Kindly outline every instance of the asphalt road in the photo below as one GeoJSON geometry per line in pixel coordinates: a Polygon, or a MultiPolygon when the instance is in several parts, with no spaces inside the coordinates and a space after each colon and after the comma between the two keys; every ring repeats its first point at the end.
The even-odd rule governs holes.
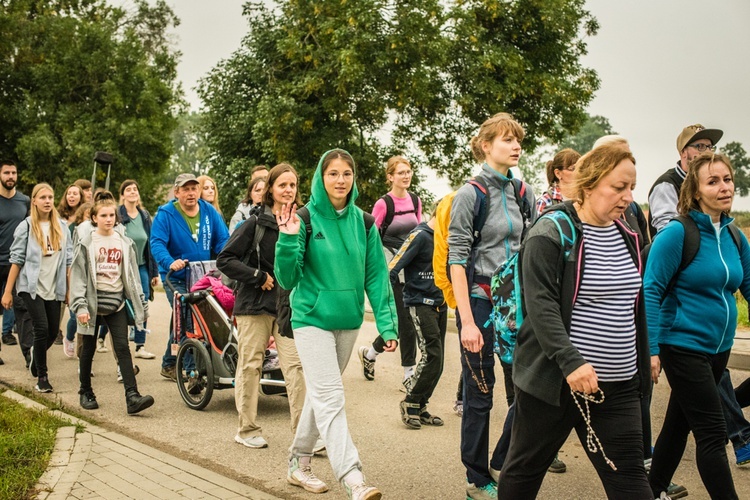
{"type": "MultiPolygon", "coordinates": [[[[84,411],[78,404],[77,361],[65,356],[60,345],[49,350],[49,378],[56,392],[47,396],[103,425],[165,451],[283,498],[310,499],[318,496],[286,484],[287,449],[292,439],[286,398],[260,396],[259,420],[270,446],[261,450],[249,449],[235,443],[236,415],[232,389],[217,391],[204,411],[189,410],[182,401],[175,384],[159,376],[161,354],[165,348],[170,310],[163,292],[157,292],[156,300],[151,305],[150,334],[145,348],[159,355],[153,360],[135,360],[141,370],[137,380],[141,393],[154,395],[155,406],[138,416],[126,416],[123,386],[116,382],[115,364],[111,352],[95,355],[93,385],[100,407],[97,411],[84,411]]],[[[464,499],[465,477],[459,454],[460,420],[451,410],[460,369],[457,335],[449,333],[447,338],[445,371],[430,405],[431,412],[442,417],[446,423],[444,427],[409,430],[400,422],[399,403],[404,396],[399,390],[402,372],[398,353],[381,355],[377,362],[375,382],[365,380],[355,351],[344,375],[349,425],[354,441],[358,448],[368,482],[378,486],[387,499],[464,499]]],[[[574,433],[563,447],[560,456],[568,465],[568,473],[548,474],[538,498],[545,499],[604,498],[604,490],[574,433]]],[[[1,355],[6,364],[0,367],[0,381],[8,385],[31,389],[36,382],[25,369],[19,347],[3,346],[1,355]]],[[[708,499],[695,466],[694,446],[692,438],[674,480],[688,487],[692,499],[708,499]]],[[[325,497],[342,498],[345,492],[335,482],[327,458],[317,456],[313,462],[314,471],[333,489],[325,497]]],[[[492,417],[492,444],[499,436],[506,408],[502,384],[495,386],[495,410],[492,417]]],[[[740,498],[750,498],[750,467],[737,468],[731,445],[728,450],[740,498]]],[[[668,392],[666,379],[656,387],[653,409],[655,435],[660,428],[668,392]]],[[[360,345],[368,344],[376,335],[374,324],[366,321],[360,333],[360,345]]],[[[733,377],[737,383],[750,374],[735,370],[733,377]]]]}

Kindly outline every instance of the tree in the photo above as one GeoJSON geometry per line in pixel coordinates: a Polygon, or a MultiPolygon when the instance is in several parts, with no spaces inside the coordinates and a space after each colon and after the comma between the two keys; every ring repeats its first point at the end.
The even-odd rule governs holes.
{"type": "Polygon", "coordinates": [[[202,175],[207,175],[209,170],[209,156],[206,133],[201,126],[202,115],[195,112],[181,113],[178,117],[178,124],[172,135],[172,140],[174,147],[174,154],[170,168],[162,180],[167,183],[173,182],[174,178],[181,173],[190,172],[197,176],[202,175]]]}
{"type": "MultiPolygon", "coordinates": [[[[105,0],[0,0],[0,23],[3,27],[0,51],[0,156],[18,159],[21,176],[19,187],[26,191],[37,182],[49,182],[61,193],[64,186],[78,178],[90,178],[94,154],[98,149],[113,153],[115,160],[112,170],[113,187],[126,178],[137,178],[144,197],[148,202],[167,167],[172,151],[171,133],[176,125],[175,113],[182,104],[181,91],[176,81],[176,54],[167,41],[167,29],[179,22],[164,1],[132,0],[130,9],[110,6],[105,0]]],[[[106,174],[100,171],[98,180],[102,181],[106,174]]]]}
{"type": "Polygon", "coordinates": [[[750,192],[750,158],[740,142],[735,141],[727,143],[720,151],[727,156],[732,164],[734,171],[734,179],[735,189],[739,196],[747,196],[750,192]]]}
{"type": "Polygon", "coordinates": [[[244,185],[249,167],[258,163],[274,164],[286,160],[301,172],[301,193],[309,193],[309,183],[319,155],[334,146],[349,150],[357,160],[361,207],[368,208],[386,190],[381,165],[390,154],[401,153],[411,156],[415,170],[426,163],[455,183],[465,178],[472,164],[467,140],[483,120],[500,111],[511,111],[526,127],[531,148],[546,137],[559,140],[566,130],[574,130],[584,121],[584,111],[599,83],[594,71],[582,67],[579,61],[586,47],[581,36],[594,34],[598,26],[579,0],[530,0],[523,2],[461,1],[449,10],[438,0],[361,0],[354,2],[335,0],[282,0],[273,9],[260,4],[246,4],[245,12],[250,28],[239,49],[210,72],[200,83],[213,172],[225,194],[244,185]],[[390,128],[390,138],[381,131],[390,128]]]}

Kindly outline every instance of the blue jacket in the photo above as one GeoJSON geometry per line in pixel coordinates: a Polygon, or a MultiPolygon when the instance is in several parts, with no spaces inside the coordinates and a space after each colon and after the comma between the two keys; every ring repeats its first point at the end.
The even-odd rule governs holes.
{"type": "Polygon", "coordinates": [[[684,226],[677,221],[670,222],[662,229],[654,240],[649,255],[644,278],[644,289],[651,355],[659,355],[659,344],[667,344],[709,354],[724,352],[732,347],[737,323],[737,309],[733,294],[739,289],[745,298],[750,297],[750,247],[743,234],[739,251],[727,227],[733,219],[722,214],[718,237],[709,215],[692,210],[689,215],[695,220],[700,232],[700,248],[694,259],[679,275],[672,290],[661,302],[667,285],[678,270],[681,261],[684,238],[684,226]]]}
{"type": "MultiPolygon", "coordinates": [[[[215,259],[224,246],[228,238],[228,228],[220,214],[208,203],[202,200],[198,200],[201,218],[199,232],[197,241],[193,241],[192,234],[183,217],[173,204],[176,200],[171,200],[159,208],[152,224],[150,239],[151,252],[158,265],[159,272],[163,281],[174,260],[183,259],[190,261],[202,261],[215,259]]],[[[174,279],[185,281],[185,270],[174,272],[174,279]]]]}

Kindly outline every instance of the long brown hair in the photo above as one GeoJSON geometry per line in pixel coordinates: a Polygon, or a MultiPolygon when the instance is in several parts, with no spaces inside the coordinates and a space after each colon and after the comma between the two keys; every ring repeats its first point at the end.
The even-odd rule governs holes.
{"type": "Polygon", "coordinates": [[[200,187],[200,191],[199,198],[203,198],[202,197],[203,188],[207,180],[213,184],[215,192],[214,200],[210,203],[219,213],[223,217],[219,202],[219,192],[217,184],[214,179],[206,175],[202,175],[197,177],[200,187]]]}
{"type": "Polygon", "coordinates": [[[552,160],[548,161],[546,165],[546,172],[549,185],[555,184],[559,182],[555,174],[555,170],[563,170],[576,163],[581,156],[578,152],[570,148],[565,148],[557,153],[552,160]]]}
{"type": "Polygon", "coordinates": [[[687,215],[691,210],[702,211],[696,199],[700,186],[699,173],[702,167],[707,166],[709,167],[715,163],[722,163],[726,165],[729,171],[733,183],[734,181],[734,170],[728,157],[720,153],[715,153],[707,151],[694,158],[689,164],[685,179],[680,190],[680,194],[678,204],[678,212],[682,215],[687,215]]]}
{"type": "MultiPolygon", "coordinates": [[[[48,183],[40,183],[35,185],[32,191],[32,203],[30,213],[30,225],[31,231],[42,249],[46,248],[47,244],[44,240],[44,236],[40,222],[39,210],[33,202],[43,190],[49,190],[54,199],[54,190],[48,183]]],[[[55,251],[61,250],[65,236],[61,228],[60,217],[53,205],[49,218],[50,226],[49,237],[51,248],[55,251]]]]}
{"type": "Polygon", "coordinates": [[[61,217],[67,220],[70,217],[75,214],[76,210],[85,202],[85,196],[83,190],[79,185],[75,184],[71,184],[66,188],[60,201],[57,207],[57,210],[60,216],[61,217]],[[77,189],[79,193],[79,202],[77,206],[72,206],[68,204],[67,199],[67,194],[70,189],[77,189]]]}

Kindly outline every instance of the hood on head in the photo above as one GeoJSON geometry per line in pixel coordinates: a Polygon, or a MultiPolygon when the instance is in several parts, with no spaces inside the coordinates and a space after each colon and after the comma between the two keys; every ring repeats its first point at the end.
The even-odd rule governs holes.
{"type": "MultiPolygon", "coordinates": [[[[332,149],[324,153],[319,160],[312,182],[310,203],[315,206],[316,210],[329,217],[336,217],[337,215],[329,199],[325,188],[322,169],[325,159],[331,154],[339,152],[349,155],[348,152],[342,149],[332,149]]],[[[354,164],[354,181],[347,200],[347,208],[353,205],[358,197],[356,164],[354,164]]]]}

